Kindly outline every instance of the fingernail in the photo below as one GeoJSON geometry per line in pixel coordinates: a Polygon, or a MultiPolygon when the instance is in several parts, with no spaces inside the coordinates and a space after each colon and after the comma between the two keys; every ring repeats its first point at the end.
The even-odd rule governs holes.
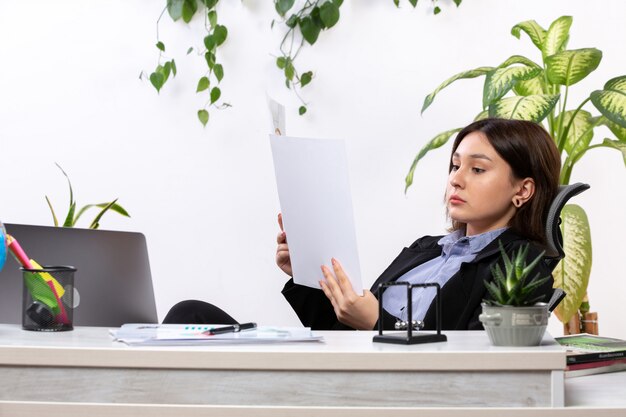
{"type": "Polygon", "coordinates": [[[336,266],[337,262],[335,258],[331,258],[331,261],[334,266],[335,264],[336,266]]]}

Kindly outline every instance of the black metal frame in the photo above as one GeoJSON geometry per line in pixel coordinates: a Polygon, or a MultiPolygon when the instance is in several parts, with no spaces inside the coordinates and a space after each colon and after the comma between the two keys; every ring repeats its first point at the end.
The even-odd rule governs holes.
{"type": "Polygon", "coordinates": [[[412,284],[405,282],[390,282],[379,284],[378,291],[379,297],[379,308],[378,335],[374,335],[373,342],[400,344],[414,344],[443,342],[447,341],[447,337],[441,333],[441,310],[440,287],[439,283],[412,284]],[[407,287],[407,308],[408,310],[407,331],[406,335],[402,333],[398,333],[383,335],[383,293],[382,289],[388,287],[397,285],[403,285],[407,287]],[[415,335],[413,334],[412,305],[412,290],[417,287],[436,287],[436,295],[435,299],[436,305],[436,333],[426,333],[420,332],[415,335]]]}

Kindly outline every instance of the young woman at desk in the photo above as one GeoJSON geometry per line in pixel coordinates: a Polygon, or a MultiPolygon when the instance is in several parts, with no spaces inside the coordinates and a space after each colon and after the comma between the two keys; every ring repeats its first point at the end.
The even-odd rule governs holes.
{"type": "MultiPolygon", "coordinates": [[[[320,273],[321,290],[295,284],[290,278],[282,292],[304,325],[318,330],[375,329],[381,319],[385,329],[393,329],[396,322],[406,320],[406,286],[389,287],[383,293],[383,317],[379,317],[379,298],[374,294],[380,283],[398,281],[413,283],[438,283],[441,287],[442,311],[442,328],[449,330],[483,329],[478,317],[481,311],[481,300],[487,296],[483,281],[491,279],[491,266],[500,259],[498,240],[509,254],[530,241],[529,261],[538,256],[545,241],[545,224],[548,208],[557,193],[560,168],[560,156],[554,142],[541,126],[532,122],[498,119],[487,119],[472,123],[458,134],[452,148],[445,200],[447,213],[452,222],[451,233],[444,236],[424,236],[402,251],[362,297],[355,293],[339,261],[333,259],[330,267],[322,266],[320,273]]],[[[172,308],[165,319],[165,323],[230,323],[236,321],[218,308],[200,301],[183,301],[172,308]]],[[[415,288],[413,292],[413,318],[422,321],[426,329],[435,329],[435,289],[415,288]]],[[[288,244],[279,215],[281,230],[277,238],[276,263],[288,276],[292,275],[288,244]]],[[[541,261],[530,276],[549,276],[550,272],[541,261]]],[[[552,280],[536,291],[548,299],[552,291],[552,280]]]]}

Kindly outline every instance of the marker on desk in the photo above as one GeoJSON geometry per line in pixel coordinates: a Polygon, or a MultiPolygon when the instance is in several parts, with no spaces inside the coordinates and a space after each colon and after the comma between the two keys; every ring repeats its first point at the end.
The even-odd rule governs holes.
{"type": "MultiPolygon", "coordinates": [[[[17,261],[26,269],[30,269],[41,268],[36,262],[32,262],[26,254],[17,240],[7,233],[7,243],[11,252],[17,261]],[[33,263],[37,266],[34,267],[33,263]]],[[[69,323],[68,317],[56,288],[55,284],[60,286],[57,280],[50,275],[46,273],[50,278],[48,281],[42,274],[44,273],[38,273],[38,274],[50,288],[55,298],[60,312],[57,316],[57,320],[62,323],[65,324],[69,323]]]]}
{"type": "Polygon", "coordinates": [[[228,333],[235,333],[246,330],[251,330],[256,329],[257,325],[256,323],[251,322],[249,323],[235,324],[235,325],[220,327],[211,329],[202,333],[208,335],[212,335],[228,333]]]}

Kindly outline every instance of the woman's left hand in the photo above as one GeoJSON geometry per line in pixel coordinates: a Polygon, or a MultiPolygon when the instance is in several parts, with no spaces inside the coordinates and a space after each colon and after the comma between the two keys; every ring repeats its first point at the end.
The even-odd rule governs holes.
{"type": "Polygon", "coordinates": [[[378,301],[374,295],[366,289],[363,296],[359,296],[353,289],[351,284],[347,276],[339,262],[333,258],[332,263],[334,275],[328,267],[322,265],[322,270],[325,279],[319,282],[324,293],[331,302],[338,320],[342,323],[358,330],[372,330],[378,319],[378,310],[379,306],[378,301]]]}

